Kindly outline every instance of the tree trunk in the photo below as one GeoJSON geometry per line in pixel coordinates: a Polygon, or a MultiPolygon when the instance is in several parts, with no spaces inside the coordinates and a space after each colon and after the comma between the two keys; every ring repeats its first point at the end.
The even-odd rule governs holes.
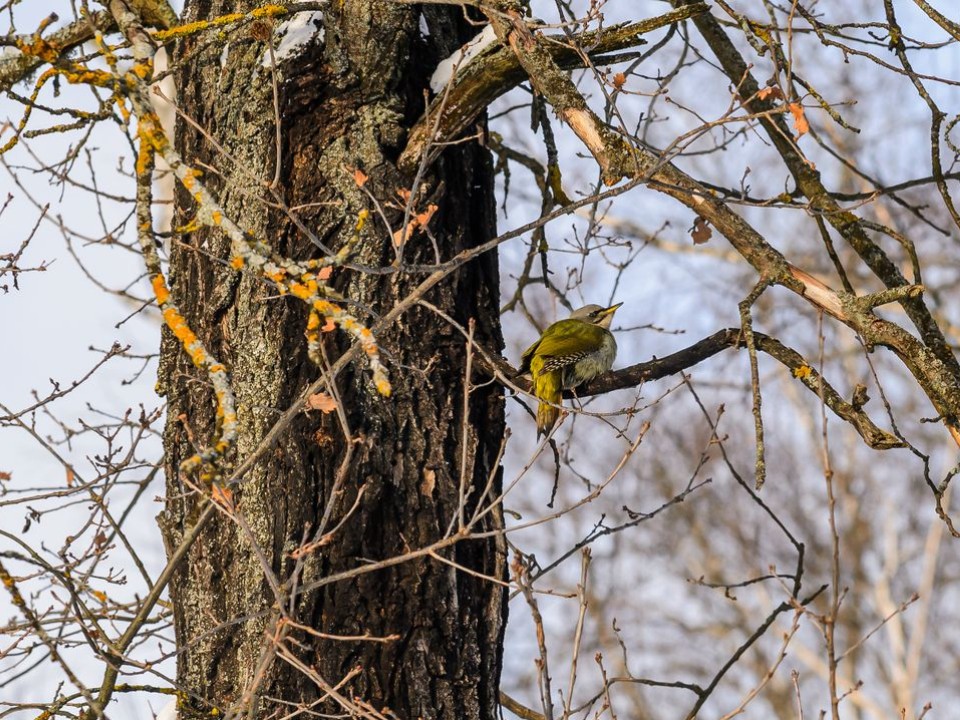
{"type": "MultiPolygon", "coordinates": [[[[506,577],[503,538],[466,539],[440,553],[472,574],[425,556],[303,592],[311,582],[426,546],[444,537],[457,515],[462,473],[469,490],[467,512],[499,493],[498,451],[504,436],[503,395],[495,385],[472,388],[465,408],[466,341],[461,333],[431,310],[416,305],[377,336],[394,387],[390,398],[377,395],[362,359],[340,374],[336,386],[352,439],[347,440],[335,413],[304,412],[232,490],[245,529],[221,511],[205,528],[170,587],[179,653],[178,684],[188,695],[184,713],[277,717],[308,706],[313,712],[344,713],[344,702],[401,718],[496,718],[505,600],[503,587],[479,576],[506,577]],[[343,526],[300,565],[290,551],[343,521],[343,526]],[[324,635],[277,624],[281,603],[287,617],[324,635]],[[396,636],[385,643],[332,636],[396,636]],[[348,445],[353,453],[334,493],[348,445]],[[332,497],[334,511],[324,526],[320,520],[332,497]],[[340,704],[325,691],[336,685],[340,704]],[[491,494],[480,497],[492,476],[491,494]],[[270,571],[282,585],[271,588],[270,571]]],[[[423,90],[432,67],[476,32],[459,8],[423,7],[430,34],[420,36],[420,8],[388,1],[350,0],[332,5],[324,18],[325,38],[282,67],[280,86],[282,150],[279,192],[301,221],[329,246],[342,247],[364,207],[373,213],[352,260],[359,265],[389,267],[396,257],[389,234],[367,194],[375,196],[396,230],[404,219],[398,192],[413,183],[395,168],[408,129],[423,111],[423,90]],[[354,168],[370,177],[362,189],[354,179],[354,168]]],[[[240,435],[233,462],[242,462],[321,370],[306,357],[306,307],[252,274],[238,274],[227,266],[229,242],[220,234],[204,230],[182,236],[171,253],[170,276],[174,297],[194,331],[229,369],[237,398],[240,435]]],[[[306,259],[320,253],[269,199],[263,185],[274,177],[275,131],[270,72],[262,63],[270,28],[262,19],[232,32],[227,52],[189,40],[177,48],[181,109],[226,148],[226,158],[195,128],[180,122],[178,145],[188,164],[217,168],[204,178],[239,225],[289,258],[306,259]]],[[[164,335],[160,379],[169,404],[166,434],[167,506],[160,519],[169,551],[192,524],[199,497],[177,466],[215,434],[214,394],[168,333],[164,335]]],[[[496,235],[492,166],[486,150],[473,142],[448,148],[424,176],[416,207],[439,206],[429,225],[443,261],[496,235]]],[[[501,349],[497,257],[489,252],[449,276],[425,298],[465,326],[473,318],[477,342],[496,353],[501,349]]],[[[369,326],[424,278],[416,273],[374,274],[340,268],[332,279],[361,321],[369,326]]],[[[207,19],[239,8],[226,0],[188,1],[184,20],[207,19]]],[[[416,233],[403,251],[407,263],[437,263],[433,242],[423,233],[416,233]]],[[[331,362],[351,344],[339,329],[324,336],[331,362]]],[[[191,197],[177,197],[179,222],[190,221],[191,197]]],[[[496,508],[480,530],[503,526],[496,508]]]]}

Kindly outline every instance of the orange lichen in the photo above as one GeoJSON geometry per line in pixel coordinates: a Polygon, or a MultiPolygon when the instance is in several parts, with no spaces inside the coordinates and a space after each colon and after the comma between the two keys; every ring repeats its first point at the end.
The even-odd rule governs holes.
{"type": "Polygon", "coordinates": [[[169,300],[170,294],[168,289],[166,286],[164,276],[158,273],[151,277],[151,284],[152,286],[159,305],[164,305],[169,300]]]}
{"type": "Polygon", "coordinates": [[[115,102],[124,124],[128,124],[131,117],[131,111],[127,108],[125,100],[122,96],[117,95],[115,98],[115,102]]]}
{"type": "Polygon", "coordinates": [[[299,299],[306,301],[317,294],[318,288],[316,281],[311,280],[305,283],[301,283],[293,282],[289,284],[289,292],[299,299]]]}
{"type": "Polygon", "coordinates": [[[178,226],[175,229],[176,232],[182,234],[186,234],[195,232],[201,228],[202,224],[195,218],[184,225],[178,226]]]}
{"type": "Polygon", "coordinates": [[[290,12],[290,8],[276,4],[270,4],[254,9],[249,13],[252,18],[272,17],[282,15],[290,12]]]}
{"type": "Polygon", "coordinates": [[[111,73],[104,71],[88,69],[81,69],[79,70],[63,70],[59,72],[70,84],[85,84],[94,85],[100,87],[106,87],[114,85],[115,79],[111,73]]]}
{"type": "Polygon", "coordinates": [[[392,390],[392,386],[386,378],[380,378],[375,380],[375,385],[378,393],[386,397],[390,397],[392,390]]]}
{"type": "Polygon", "coordinates": [[[153,66],[152,61],[148,59],[135,63],[131,69],[131,72],[141,80],[145,80],[151,76],[153,71],[153,66]]]}
{"type": "Polygon", "coordinates": [[[247,14],[243,13],[233,13],[220,16],[212,19],[188,23],[165,30],[156,31],[153,35],[156,40],[163,42],[196,34],[211,29],[238,22],[248,18],[255,18],[280,16],[290,12],[289,8],[278,5],[268,5],[256,9],[247,14]]]}
{"type": "Polygon", "coordinates": [[[164,153],[169,147],[169,143],[158,118],[155,113],[143,113],[139,116],[138,135],[152,146],[157,153],[164,153]]]}
{"type": "Polygon", "coordinates": [[[231,258],[229,263],[232,268],[236,270],[240,270],[245,266],[245,261],[242,256],[236,255],[231,258]]]}
{"type": "Polygon", "coordinates": [[[167,325],[188,352],[192,355],[191,348],[197,341],[196,335],[190,328],[186,321],[174,307],[169,307],[163,310],[163,318],[167,325]]]}
{"type": "Polygon", "coordinates": [[[154,163],[154,151],[149,139],[143,135],[143,123],[139,123],[137,132],[140,142],[138,149],[135,168],[137,176],[140,177],[151,171],[154,163]]]}
{"type": "Polygon", "coordinates": [[[325,300],[319,299],[314,301],[313,308],[320,313],[326,315],[334,315],[338,313],[339,309],[331,303],[325,300]]]}
{"type": "Polygon", "coordinates": [[[34,36],[33,41],[29,43],[25,40],[21,38],[15,39],[15,46],[20,50],[22,54],[35,57],[51,64],[55,62],[59,59],[60,49],[57,45],[53,44],[38,36],[34,36]]]}
{"type": "Polygon", "coordinates": [[[27,105],[21,118],[17,125],[17,130],[10,139],[0,149],[0,155],[5,153],[19,143],[20,136],[29,121],[33,108],[42,89],[48,80],[56,76],[58,71],[54,68],[49,68],[40,75],[34,84],[34,88],[29,98],[30,102],[27,105]]]}

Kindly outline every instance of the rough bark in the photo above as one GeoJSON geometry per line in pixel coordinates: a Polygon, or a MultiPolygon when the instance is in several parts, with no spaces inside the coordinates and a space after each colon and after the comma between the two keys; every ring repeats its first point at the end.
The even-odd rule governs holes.
{"type": "MultiPolygon", "coordinates": [[[[417,305],[378,337],[394,386],[389,400],[374,393],[362,364],[354,365],[337,380],[355,447],[330,528],[361,499],[332,542],[313,554],[298,586],[427,545],[444,536],[457,508],[461,473],[469,479],[471,509],[492,474],[499,489],[497,459],[504,432],[502,392],[493,385],[473,389],[464,417],[465,345],[462,335],[435,314],[417,305]]],[[[278,576],[286,597],[295,563],[289,552],[314,535],[347,448],[335,414],[305,413],[234,489],[234,498],[249,527],[249,535],[222,514],[211,522],[171,586],[179,655],[178,679],[195,711],[267,717],[284,701],[308,706],[325,693],[308,675],[274,655],[267,635],[275,618],[276,594],[266,581],[262,561],[278,576]]],[[[359,210],[373,206],[353,178],[354,167],[370,176],[365,189],[384,202],[413,181],[395,167],[408,130],[423,111],[423,89],[432,66],[475,33],[459,8],[423,7],[431,32],[426,39],[418,34],[418,8],[390,2],[352,0],[333,4],[325,19],[325,44],[313,46],[284,69],[281,103],[283,145],[280,192],[306,225],[331,247],[339,247],[351,233],[359,210]]],[[[506,598],[501,586],[426,557],[295,595],[291,613],[296,621],[330,635],[400,636],[387,643],[328,640],[294,630],[287,645],[301,662],[333,686],[355,667],[360,670],[339,692],[402,718],[495,718],[506,598]]],[[[305,354],[306,309],[290,298],[276,298],[271,286],[224,266],[229,244],[215,233],[199,232],[184,237],[171,254],[170,277],[176,300],[196,333],[231,370],[241,427],[236,461],[253,451],[277,417],[320,372],[305,354]]],[[[199,132],[180,123],[177,142],[184,157],[219,169],[206,178],[240,225],[288,256],[304,259],[319,252],[281,213],[263,203],[262,181],[273,177],[274,131],[270,78],[261,65],[263,28],[253,25],[232,36],[224,68],[218,46],[198,53],[180,71],[180,103],[184,112],[225,146],[234,160],[221,156],[199,132]]],[[[430,225],[444,259],[495,236],[492,166],[484,148],[466,144],[448,148],[423,179],[423,200],[440,206],[430,225]]],[[[176,546],[197,503],[177,465],[212,433],[215,421],[211,394],[175,343],[167,337],[162,348],[161,385],[169,404],[166,435],[167,505],[160,521],[169,547],[176,546]]],[[[432,290],[428,299],[464,325],[475,318],[478,342],[500,350],[496,254],[487,252],[432,290]]],[[[379,275],[339,269],[333,277],[339,290],[362,305],[351,307],[366,323],[390,309],[420,278],[403,274],[379,275]]],[[[443,552],[458,565],[488,576],[505,577],[503,542],[486,539],[461,541],[443,552]]],[[[354,256],[359,264],[385,267],[395,258],[388,233],[380,223],[369,225],[354,256]]],[[[239,9],[225,0],[188,1],[187,21],[239,9]]],[[[415,234],[405,249],[408,262],[436,262],[430,239],[415,234]]],[[[326,335],[331,360],[349,345],[340,332],[326,335]]],[[[177,198],[181,222],[190,217],[190,198],[177,198]]],[[[342,712],[332,701],[311,707],[316,712],[342,712]]],[[[399,228],[403,212],[386,208],[391,222],[399,228]]],[[[197,50],[193,40],[177,49],[179,57],[197,50]]],[[[490,515],[485,530],[500,526],[499,510],[490,515]]]]}

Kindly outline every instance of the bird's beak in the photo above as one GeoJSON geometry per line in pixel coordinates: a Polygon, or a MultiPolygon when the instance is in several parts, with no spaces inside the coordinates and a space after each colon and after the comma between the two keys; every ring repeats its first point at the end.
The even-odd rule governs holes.
{"type": "Polygon", "coordinates": [[[625,303],[621,302],[604,309],[600,312],[600,317],[611,316],[614,314],[617,309],[621,307],[625,303]]]}

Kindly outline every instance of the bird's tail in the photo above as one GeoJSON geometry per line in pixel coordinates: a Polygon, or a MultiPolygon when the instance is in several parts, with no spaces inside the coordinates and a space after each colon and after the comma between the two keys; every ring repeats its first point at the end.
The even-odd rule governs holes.
{"type": "Polygon", "coordinates": [[[537,421],[538,437],[547,435],[553,428],[559,416],[559,408],[554,406],[561,404],[562,398],[561,376],[558,371],[539,374],[534,381],[534,393],[541,401],[538,406],[537,421]]]}

